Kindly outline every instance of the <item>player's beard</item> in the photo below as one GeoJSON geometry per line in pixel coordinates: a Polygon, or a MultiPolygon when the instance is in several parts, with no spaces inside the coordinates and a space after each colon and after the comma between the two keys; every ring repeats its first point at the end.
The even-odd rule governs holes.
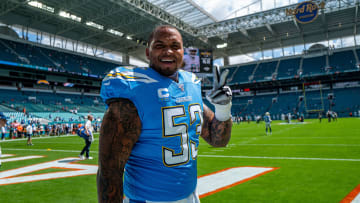
{"type": "Polygon", "coordinates": [[[167,77],[171,76],[179,70],[179,68],[177,65],[175,69],[173,69],[169,67],[160,67],[153,64],[150,64],[150,68],[154,69],[156,71],[160,74],[167,77]]]}

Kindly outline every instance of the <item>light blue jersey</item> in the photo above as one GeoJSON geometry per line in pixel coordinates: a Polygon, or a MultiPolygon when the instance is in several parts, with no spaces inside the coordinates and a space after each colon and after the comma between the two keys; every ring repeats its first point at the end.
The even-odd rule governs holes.
{"type": "Polygon", "coordinates": [[[271,119],[269,115],[266,115],[263,117],[266,124],[270,124],[272,120],[271,119]]]}
{"type": "Polygon", "coordinates": [[[184,71],[179,71],[179,83],[161,75],[151,68],[129,68],[119,67],[110,72],[103,81],[101,91],[101,95],[105,102],[109,99],[114,98],[126,98],[131,100],[137,108],[142,124],[141,134],[131,153],[130,157],[126,164],[124,178],[124,193],[129,199],[136,200],[163,201],[174,201],[188,197],[196,189],[197,177],[197,150],[201,131],[203,106],[201,94],[201,85],[200,81],[194,74],[184,71]]]}

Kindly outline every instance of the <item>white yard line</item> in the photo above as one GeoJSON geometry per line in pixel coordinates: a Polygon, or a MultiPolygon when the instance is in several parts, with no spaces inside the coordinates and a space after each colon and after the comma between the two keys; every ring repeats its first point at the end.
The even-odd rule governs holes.
{"type": "MultiPolygon", "coordinates": [[[[330,161],[345,161],[360,162],[360,159],[350,159],[330,158],[317,158],[297,157],[273,157],[253,156],[233,156],[219,155],[202,154],[198,155],[201,157],[212,158],[228,158],[257,159],[270,159],[289,160],[311,160],[330,161]]],[[[7,148],[3,148],[3,153],[9,150],[10,151],[27,151],[52,152],[62,152],[73,153],[77,153],[81,150],[57,150],[49,149],[51,150],[43,149],[21,149],[7,148]]],[[[90,151],[90,153],[98,154],[98,151],[90,151]]]]}
{"type": "MultiPolygon", "coordinates": [[[[75,137],[78,135],[66,134],[68,135],[56,136],[46,136],[36,137],[32,137],[32,140],[46,139],[59,138],[74,137],[75,135],[75,137]]],[[[0,143],[12,142],[21,141],[27,140],[27,138],[15,138],[17,139],[12,139],[0,140],[0,143]]],[[[94,140],[99,140],[96,138],[94,138],[94,140]]],[[[82,137],[81,139],[83,139],[82,137]]],[[[41,143],[43,143],[42,141],[41,143]]]]}
{"type": "MultiPolygon", "coordinates": [[[[42,152],[63,152],[72,153],[76,152],[74,153],[78,153],[82,150],[81,149],[77,150],[63,150],[49,149],[51,148],[47,149],[26,149],[10,148],[4,148],[3,146],[2,151],[3,153],[7,152],[8,153],[7,151],[32,151],[37,152],[35,151],[42,152]]],[[[96,153],[97,155],[98,151],[90,151],[90,153],[96,153]]]]}
{"type": "MultiPolygon", "coordinates": [[[[43,139],[56,138],[71,137],[76,136],[78,135],[66,134],[68,135],[56,136],[46,136],[36,137],[32,137],[32,140],[43,139]]],[[[27,138],[17,138],[15,139],[8,139],[0,141],[0,143],[5,142],[9,142],[20,141],[27,140],[27,138]]]]}

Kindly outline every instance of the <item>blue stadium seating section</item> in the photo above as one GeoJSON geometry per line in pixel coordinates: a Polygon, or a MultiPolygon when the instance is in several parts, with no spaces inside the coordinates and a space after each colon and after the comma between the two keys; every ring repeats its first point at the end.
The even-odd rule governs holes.
{"type": "MultiPolygon", "coordinates": [[[[302,71],[302,76],[312,76],[322,74],[331,74],[337,72],[345,72],[350,71],[359,70],[358,65],[360,64],[356,60],[353,50],[347,50],[343,51],[337,51],[329,56],[329,66],[327,66],[326,61],[326,55],[313,57],[303,58],[302,71]]],[[[256,81],[256,82],[269,80],[272,75],[275,71],[278,60],[275,60],[271,62],[264,62],[260,63],[251,82],[248,77],[252,74],[257,62],[252,64],[237,66],[226,68],[230,70],[230,78],[232,79],[229,84],[235,84],[252,82],[256,81]]],[[[298,77],[298,72],[300,69],[301,56],[289,59],[280,59],[280,63],[277,71],[277,75],[276,79],[287,79],[291,78],[298,77]]],[[[360,48],[356,52],[359,57],[360,55],[360,48]]]]}
{"type": "Polygon", "coordinates": [[[357,66],[356,58],[355,58],[353,50],[347,50],[349,51],[337,52],[336,52],[329,56],[329,60],[330,70],[332,72],[343,72],[345,71],[357,69],[356,64],[357,66]]]}
{"type": "Polygon", "coordinates": [[[102,76],[112,69],[119,65],[119,64],[96,60],[92,58],[58,51],[50,49],[35,46],[31,44],[27,44],[4,39],[0,39],[0,60],[19,63],[23,64],[27,64],[44,67],[57,69],[68,72],[85,73],[102,76]]]}
{"type": "Polygon", "coordinates": [[[344,89],[335,89],[334,92],[334,104],[333,109],[335,109],[340,112],[344,112],[345,114],[342,115],[347,116],[348,116],[348,113],[351,112],[358,110],[360,110],[360,102],[359,104],[360,98],[360,88],[348,88],[344,89]]]}
{"type": "Polygon", "coordinates": [[[7,45],[4,41],[5,40],[0,39],[0,59],[3,60],[14,62],[20,63],[22,62],[11,49],[7,45]]]}
{"type": "Polygon", "coordinates": [[[275,71],[278,61],[273,61],[271,62],[266,62],[259,64],[259,65],[254,75],[254,76],[253,80],[258,81],[270,80],[272,79],[272,75],[275,71]]]}
{"type": "Polygon", "coordinates": [[[305,75],[309,76],[321,74],[325,74],[326,72],[325,67],[326,69],[326,56],[317,56],[319,57],[305,58],[303,59],[302,72],[303,77],[305,75]]]}
{"type": "Polygon", "coordinates": [[[100,97],[90,96],[84,96],[69,94],[58,94],[43,92],[24,91],[6,90],[0,90],[0,103],[2,107],[7,108],[13,109],[15,111],[21,111],[25,108],[27,112],[68,112],[71,110],[77,110],[77,112],[105,112],[105,106],[100,97]],[[35,100],[31,98],[36,98],[35,100]]]}
{"type": "Polygon", "coordinates": [[[256,67],[256,64],[252,64],[250,65],[246,65],[238,67],[238,69],[235,73],[233,79],[230,83],[230,84],[241,83],[248,83],[249,81],[249,76],[251,76],[255,67],[256,67]]]}
{"type": "MultiPolygon", "coordinates": [[[[51,68],[55,68],[63,71],[79,73],[85,73],[102,76],[110,70],[121,64],[112,63],[99,60],[66,52],[62,52],[51,49],[40,47],[33,45],[5,39],[0,39],[0,60],[19,63],[51,68]]],[[[302,72],[302,76],[308,76],[320,74],[357,70],[358,63],[354,54],[353,50],[346,50],[344,51],[335,51],[333,54],[329,55],[329,66],[326,65],[326,56],[320,56],[303,59],[302,72]]],[[[236,66],[226,68],[231,71],[229,75],[232,79],[231,84],[251,82],[248,77],[252,75],[256,63],[252,64],[236,66]]],[[[280,64],[277,73],[277,79],[288,78],[294,77],[297,73],[299,69],[301,57],[290,59],[280,59],[280,64]]],[[[264,62],[260,63],[254,75],[253,81],[260,81],[269,79],[275,71],[278,60],[270,62],[264,62]]],[[[360,56],[360,49],[356,49],[357,56],[360,56]]]]}
{"type": "Polygon", "coordinates": [[[238,67],[239,66],[231,66],[233,67],[228,67],[224,69],[230,70],[229,71],[228,78],[232,78],[233,77],[235,72],[238,67]]]}
{"type": "MultiPolygon", "coordinates": [[[[256,115],[264,115],[265,112],[269,112],[277,118],[282,114],[298,112],[306,114],[306,110],[311,111],[321,110],[325,112],[330,109],[338,113],[339,116],[349,116],[349,112],[356,112],[360,110],[360,87],[336,89],[331,90],[327,89],[320,92],[320,90],[307,91],[303,100],[299,100],[299,97],[304,95],[302,91],[286,93],[249,96],[233,97],[233,101],[232,114],[244,116],[249,115],[253,117],[256,115]],[[329,92],[333,94],[334,98],[330,101],[328,97],[329,92]],[[252,102],[248,102],[250,99],[252,102]]],[[[14,120],[26,122],[30,119],[35,118],[43,118],[52,121],[57,117],[62,118],[57,122],[83,122],[86,116],[90,113],[96,117],[101,119],[105,111],[105,104],[101,101],[99,97],[91,96],[85,96],[66,94],[58,94],[39,92],[27,91],[5,90],[0,90],[0,109],[10,118],[10,122],[14,120]],[[22,111],[25,106],[28,115],[24,115],[22,111]],[[36,101],[29,100],[29,97],[36,97],[36,101]],[[71,113],[70,110],[76,109],[77,113],[71,113]],[[65,102],[65,98],[71,99],[71,102],[65,102]],[[95,104],[94,100],[99,100],[95,104]]],[[[205,104],[212,108],[214,107],[204,99],[205,104]]],[[[313,116],[316,117],[316,112],[313,116]]]]}
{"type": "MultiPolygon", "coordinates": [[[[317,109],[325,112],[330,109],[338,113],[339,116],[349,116],[349,112],[357,112],[360,108],[360,87],[355,87],[351,88],[346,88],[330,90],[321,90],[307,91],[303,100],[299,101],[299,97],[304,95],[302,91],[287,93],[264,95],[250,96],[234,97],[233,100],[232,114],[244,116],[247,115],[264,115],[265,112],[269,112],[273,115],[288,114],[286,113],[301,112],[306,113],[306,110],[316,112],[317,109]],[[329,92],[334,94],[334,99],[329,101],[328,97],[329,92]],[[277,102],[273,103],[273,98],[277,98],[277,102]],[[252,104],[248,104],[248,100],[252,100],[252,104]]],[[[317,117],[316,114],[312,117],[317,117]]]]}
{"type": "Polygon", "coordinates": [[[300,67],[300,58],[292,58],[294,59],[289,59],[281,60],[278,68],[277,75],[277,79],[294,78],[298,73],[298,71],[300,67]]]}

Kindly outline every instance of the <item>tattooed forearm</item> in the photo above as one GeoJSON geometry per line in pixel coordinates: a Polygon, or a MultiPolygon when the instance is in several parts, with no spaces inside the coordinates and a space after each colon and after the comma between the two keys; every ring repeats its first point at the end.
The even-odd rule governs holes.
{"type": "Polygon", "coordinates": [[[228,143],[230,139],[231,133],[232,122],[231,119],[230,119],[226,121],[218,121],[215,117],[214,112],[205,105],[204,104],[203,110],[204,108],[203,119],[203,125],[201,135],[204,139],[206,141],[211,145],[215,147],[225,147],[228,143]]]}
{"type": "Polygon", "coordinates": [[[124,168],[133,147],[140,135],[141,126],[141,122],[136,109],[132,102],[126,99],[120,99],[111,103],[104,116],[100,131],[99,148],[99,166],[97,176],[97,182],[98,198],[99,202],[122,202],[123,196],[123,176],[124,168]]]}

